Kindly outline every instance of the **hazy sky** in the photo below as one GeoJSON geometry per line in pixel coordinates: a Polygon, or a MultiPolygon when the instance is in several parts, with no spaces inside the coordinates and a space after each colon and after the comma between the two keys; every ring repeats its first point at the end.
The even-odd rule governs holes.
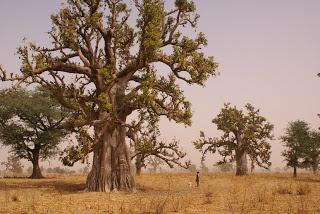
{"type": "MultiPolygon", "coordinates": [[[[194,115],[191,129],[162,120],[161,126],[163,137],[169,139],[175,137],[179,139],[193,162],[199,163],[200,154],[194,150],[191,142],[197,138],[201,129],[209,136],[216,136],[220,134],[211,122],[212,118],[218,113],[225,102],[229,102],[241,108],[248,102],[261,109],[261,114],[275,125],[275,135],[276,139],[282,134],[288,122],[297,119],[307,120],[314,129],[320,126],[320,119],[316,116],[320,111],[320,102],[319,98],[320,80],[316,75],[320,70],[320,1],[315,0],[197,0],[195,0],[200,18],[198,30],[204,32],[208,38],[209,44],[205,51],[207,55],[213,55],[219,63],[219,71],[221,75],[210,79],[206,84],[205,88],[194,86],[190,87],[182,85],[186,95],[192,103],[194,115]]],[[[38,43],[45,44],[47,37],[46,32],[50,30],[50,15],[58,9],[61,2],[60,0],[1,0],[0,7],[0,63],[9,70],[16,71],[19,67],[19,60],[14,54],[23,37],[27,38],[38,43]]],[[[280,156],[282,148],[278,140],[273,140],[272,145],[272,161],[274,167],[284,165],[280,156]]],[[[4,160],[7,154],[3,149],[0,153],[0,161],[4,160]]],[[[208,165],[213,164],[213,160],[209,158],[208,165]]]]}

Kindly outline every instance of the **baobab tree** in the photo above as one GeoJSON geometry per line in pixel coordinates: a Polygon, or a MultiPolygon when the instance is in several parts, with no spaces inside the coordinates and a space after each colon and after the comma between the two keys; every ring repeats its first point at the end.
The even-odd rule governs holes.
{"type": "Polygon", "coordinates": [[[259,110],[256,110],[250,103],[245,106],[247,112],[246,113],[241,110],[238,110],[235,106],[233,107],[229,104],[225,104],[220,113],[212,121],[223,134],[220,138],[206,138],[204,132],[200,132],[200,139],[194,142],[195,147],[203,153],[203,159],[208,152],[214,153],[218,152],[223,159],[217,164],[222,164],[235,161],[236,163],[236,175],[241,176],[247,174],[247,156],[249,156],[252,163],[264,168],[268,168],[271,164],[270,160],[271,147],[267,140],[271,140],[273,137],[272,135],[273,125],[266,121],[264,117],[259,115],[259,110]]]}
{"type": "MultiPolygon", "coordinates": [[[[160,139],[160,132],[158,124],[159,120],[159,117],[155,115],[150,116],[144,112],[138,116],[138,121],[132,121],[127,126],[127,136],[130,140],[129,143],[131,152],[130,156],[131,160],[135,160],[136,175],[140,175],[142,168],[150,164],[150,158],[156,158],[164,163],[171,168],[178,166],[187,169],[191,161],[182,162],[186,155],[179,146],[179,142],[175,139],[168,141],[160,139]]],[[[69,145],[61,154],[61,159],[64,165],[73,166],[76,162],[80,161],[83,163],[88,160],[88,156],[93,150],[94,140],[90,135],[88,130],[85,130],[83,126],[80,130],[75,131],[76,137],[78,141],[78,145],[69,145]]]]}
{"type": "Polygon", "coordinates": [[[217,64],[212,57],[205,56],[201,49],[207,45],[207,40],[202,32],[190,37],[185,36],[183,28],[195,30],[199,17],[196,11],[195,3],[191,0],[182,0],[168,1],[166,5],[164,0],[132,0],[130,5],[124,0],[67,0],[65,5],[58,13],[51,16],[53,25],[49,35],[52,47],[40,47],[35,44],[30,44],[19,48],[18,52],[22,61],[21,74],[13,75],[8,74],[2,67],[0,76],[3,81],[14,81],[18,84],[39,84],[52,91],[56,98],[61,104],[77,113],[73,118],[73,125],[80,127],[86,125],[92,126],[94,130],[93,164],[86,183],[88,191],[132,190],[134,186],[134,180],[130,171],[130,157],[125,140],[127,119],[132,113],[140,110],[149,111],[159,116],[164,116],[178,123],[191,124],[191,113],[190,104],[186,99],[178,83],[185,82],[189,84],[203,85],[209,77],[216,74],[217,64]],[[131,11],[135,11],[134,16],[130,16],[131,11]],[[164,68],[166,72],[160,71],[164,68]]]}

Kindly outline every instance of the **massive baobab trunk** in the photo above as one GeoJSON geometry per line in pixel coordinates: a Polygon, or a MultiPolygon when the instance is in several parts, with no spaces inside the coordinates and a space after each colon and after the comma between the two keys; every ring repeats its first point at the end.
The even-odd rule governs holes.
{"type": "Polygon", "coordinates": [[[92,168],[87,178],[87,187],[88,191],[107,192],[120,190],[131,191],[134,187],[134,180],[131,173],[130,164],[131,159],[127,147],[125,140],[126,136],[126,114],[124,113],[122,99],[125,92],[125,88],[123,83],[119,83],[119,85],[115,85],[109,92],[109,96],[113,109],[114,115],[110,121],[110,113],[102,112],[99,119],[104,123],[95,126],[95,134],[96,142],[94,146],[94,152],[92,168]]]}
{"type": "MultiPolygon", "coordinates": [[[[87,178],[87,187],[88,191],[107,192],[111,191],[124,190],[128,191],[134,189],[134,180],[131,174],[130,165],[130,159],[129,155],[125,141],[126,132],[125,127],[121,125],[117,125],[116,127],[110,130],[105,130],[104,133],[101,133],[101,137],[99,141],[95,144],[93,162],[92,168],[87,178]]],[[[103,129],[99,131],[103,131],[103,129]]]]}
{"type": "Polygon", "coordinates": [[[247,170],[248,172],[247,165],[247,161],[246,152],[244,151],[236,151],[236,176],[240,176],[247,175],[247,170]]]}
{"type": "Polygon", "coordinates": [[[32,156],[32,160],[33,168],[32,175],[29,177],[33,179],[38,179],[43,178],[43,176],[41,172],[41,170],[39,166],[39,157],[40,149],[36,148],[32,151],[33,158],[32,156]]]}

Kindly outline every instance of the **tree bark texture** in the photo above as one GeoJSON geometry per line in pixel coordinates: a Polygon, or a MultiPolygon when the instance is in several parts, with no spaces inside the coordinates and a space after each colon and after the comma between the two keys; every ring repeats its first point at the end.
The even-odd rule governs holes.
{"type": "Polygon", "coordinates": [[[112,130],[107,130],[103,133],[101,140],[96,143],[94,150],[93,163],[92,168],[87,178],[87,190],[97,192],[122,191],[129,191],[133,190],[134,186],[134,180],[131,174],[130,165],[130,159],[128,150],[125,142],[126,130],[124,126],[118,125],[112,130]]]}
{"type": "Polygon", "coordinates": [[[125,140],[126,136],[126,110],[123,104],[123,98],[125,95],[126,81],[116,83],[110,90],[108,94],[114,116],[111,120],[107,118],[110,113],[102,111],[99,116],[101,121],[106,121],[102,124],[94,126],[95,132],[96,142],[94,146],[93,163],[91,171],[88,175],[86,184],[87,186],[87,190],[93,192],[127,191],[132,191],[135,185],[133,175],[132,177],[130,166],[131,160],[125,140]]]}
{"type": "Polygon", "coordinates": [[[295,166],[293,167],[294,169],[293,177],[297,177],[297,167],[295,166]]]}
{"type": "Polygon", "coordinates": [[[247,175],[248,170],[247,167],[247,161],[246,152],[244,151],[236,151],[236,176],[240,176],[247,175]]]}
{"type": "Polygon", "coordinates": [[[32,151],[33,157],[32,161],[33,167],[32,175],[29,177],[33,179],[38,179],[43,178],[43,176],[41,172],[41,170],[39,166],[39,155],[40,151],[39,149],[35,149],[32,151]]]}

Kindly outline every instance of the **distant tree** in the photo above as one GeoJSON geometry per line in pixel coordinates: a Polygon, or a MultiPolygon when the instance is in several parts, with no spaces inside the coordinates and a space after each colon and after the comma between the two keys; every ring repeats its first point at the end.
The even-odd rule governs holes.
{"type": "Polygon", "coordinates": [[[151,164],[156,160],[158,160],[172,168],[176,165],[181,167],[187,169],[191,161],[181,162],[186,155],[179,146],[179,142],[175,139],[169,142],[160,139],[160,131],[158,126],[159,118],[160,117],[143,114],[140,114],[138,122],[133,121],[129,127],[127,135],[131,140],[130,144],[133,151],[130,159],[135,159],[136,173],[138,176],[141,172],[141,168],[151,164]]]}
{"type": "Polygon", "coordinates": [[[306,144],[306,148],[303,149],[303,160],[302,164],[305,168],[309,168],[312,169],[313,173],[316,174],[319,168],[320,160],[320,132],[316,131],[312,131],[308,134],[310,134],[310,139],[306,144]]]}
{"type": "Polygon", "coordinates": [[[149,157],[148,159],[147,157],[146,163],[147,161],[147,165],[151,166],[152,171],[154,172],[158,171],[156,170],[159,169],[160,166],[164,164],[164,161],[161,159],[157,157],[149,157]]]}
{"type": "Polygon", "coordinates": [[[197,168],[195,164],[190,164],[188,168],[189,171],[193,173],[197,171],[197,168]]]}
{"type": "Polygon", "coordinates": [[[226,163],[216,164],[216,165],[221,172],[232,172],[234,168],[233,165],[233,163],[227,162],[226,163]]]}
{"type": "Polygon", "coordinates": [[[82,168],[81,168],[77,170],[77,173],[85,175],[89,172],[89,168],[87,166],[82,168]]]}
{"type": "Polygon", "coordinates": [[[32,162],[33,168],[32,174],[29,178],[43,178],[39,164],[39,159],[45,160],[57,154],[58,145],[62,139],[67,134],[66,130],[62,126],[68,114],[46,91],[39,90],[35,91],[26,91],[20,90],[18,91],[8,91],[1,93],[0,98],[0,143],[5,146],[9,147],[16,157],[27,160],[32,162]]]}
{"type": "Polygon", "coordinates": [[[67,169],[60,167],[55,167],[53,168],[49,168],[45,171],[48,173],[52,173],[63,174],[72,174],[76,172],[73,170],[67,169]]]}
{"type": "Polygon", "coordinates": [[[209,169],[206,165],[204,161],[201,161],[201,165],[200,168],[202,172],[209,172],[209,169]]]}
{"type": "Polygon", "coordinates": [[[293,167],[294,171],[293,176],[297,178],[297,168],[304,168],[303,161],[304,156],[305,158],[306,150],[310,144],[310,128],[308,123],[304,121],[298,120],[296,121],[290,122],[287,127],[284,135],[280,138],[285,146],[285,150],[282,152],[282,156],[284,157],[288,167],[293,167]]]}
{"type": "Polygon", "coordinates": [[[33,170],[33,168],[34,167],[30,166],[26,169],[26,173],[31,174],[32,174],[33,170]]]}
{"type": "Polygon", "coordinates": [[[147,110],[176,122],[190,125],[192,116],[190,104],[185,97],[179,83],[184,82],[190,85],[203,85],[209,77],[216,75],[217,64],[212,57],[206,56],[202,50],[207,44],[207,40],[204,34],[200,32],[196,35],[199,16],[196,12],[195,2],[191,0],[177,0],[173,1],[157,0],[67,0],[62,9],[52,16],[52,28],[49,34],[50,40],[49,47],[36,46],[33,42],[19,48],[18,53],[22,62],[21,73],[17,74],[9,73],[0,67],[0,79],[20,84],[39,84],[51,90],[60,103],[78,113],[74,123],[79,126],[84,125],[94,126],[94,149],[92,168],[87,178],[87,191],[95,191],[106,192],[114,190],[132,190],[134,186],[134,180],[130,170],[130,158],[125,140],[127,119],[141,109],[147,110]],[[188,37],[184,32],[196,32],[188,37]],[[170,71],[163,72],[163,65],[170,71]]]}
{"type": "Polygon", "coordinates": [[[83,168],[82,171],[83,174],[88,174],[89,172],[89,167],[87,166],[83,168]]]}
{"type": "Polygon", "coordinates": [[[1,162],[1,165],[5,166],[6,171],[15,173],[19,173],[18,174],[23,172],[23,166],[20,161],[20,158],[14,155],[10,155],[9,157],[8,155],[7,161],[3,162],[1,162]]]}
{"type": "MultiPolygon", "coordinates": [[[[33,166],[29,166],[26,170],[26,173],[31,174],[32,174],[33,170],[33,166]]],[[[41,165],[40,170],[42,172],[47,170],[42,166],[41,165]]]]}
{"type": "Polygon", "coordinates": [[[285,166],[282,168],[284,172],[288,172],[286,171],[290,170],[290,167],[286,166],[285,166]]]}
{"type": "Polygon", "coordinates": [[[218,130],[223,131],[223,135],[219,138],[206,138],[204,133],[200,131],[200,139],[194,142],[195,148],[201,151],[204,159],[208,152],[214,153],[217,151],[223,158],[218,164],[236,161],[236,175],[241,176],[247,174],[247,156],[249,156],[252,161],[259,166],[267,169],[271,164],[269,161],[271,152],[270,145],[267,141],[272,139],[273,137],[271,133],[274,126],[267,122],[265,118],[259,115],[259,110],[256,110],[250,103],[245,106],[247,113],[245,113],[241,110],[239,110],[235,107],[231,107],[230,104],[225,104],[221,111],[212,122],[217,125],[218,130]]]}

